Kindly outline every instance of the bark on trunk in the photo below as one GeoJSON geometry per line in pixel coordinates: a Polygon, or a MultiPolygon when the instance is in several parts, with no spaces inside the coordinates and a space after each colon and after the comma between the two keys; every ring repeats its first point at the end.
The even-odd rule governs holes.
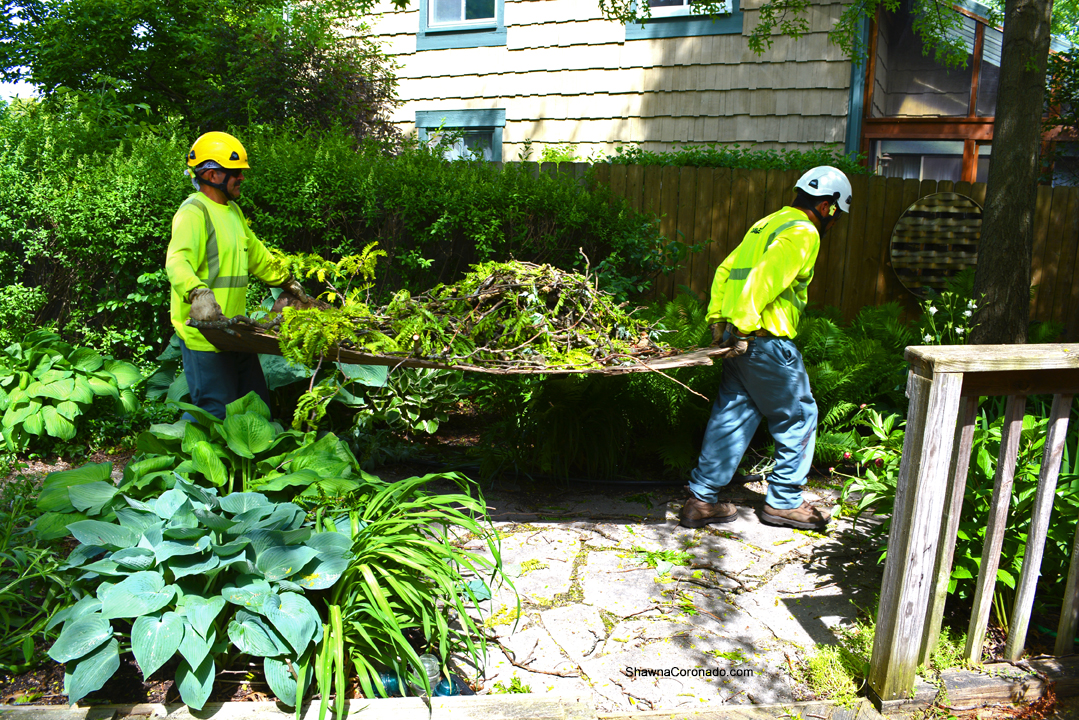
{"type": "Polygon", "coordinates": [[[1051,0],[1006,0],[999,85],[992,151],[975,284],[975,297],[979,304],[970,342],[984,344],[1025,342],[1029,319],[1032,242],[1046,73],[1050,40],[1051,0]]]}

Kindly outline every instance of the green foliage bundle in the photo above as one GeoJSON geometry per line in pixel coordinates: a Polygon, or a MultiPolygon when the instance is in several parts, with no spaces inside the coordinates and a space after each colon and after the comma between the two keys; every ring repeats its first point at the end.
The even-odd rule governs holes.
{"type": "Polygon", "coordinates": [[[133,365],[101,355],[90,348],[75,348],[61,341],[56,334],[46,330],[32,332],[0,351],[0,410],[4,412],[0,427],[8,450],[25,450],[46,437],[68,441],[74,437],[80,417],[89,412],[99,397],[112,397],[111,410],[120,413],[134,412],[140,405],[134,389],[143,381],[141,373],[133,365]]]}
{"type": "MultiPolygon", "coordinates": [[[[449,286],[437,285],[428,292],[413,297],[407,290],[398,291],[387,305],[373,312],[360,298],[364,288],[342,291],[333,284],[339,279],[314,270],[331,288],[322,295],[341,304],[303,309],[284,307],[279,333],[282,354],[294,362],[315,367],[323,354],[331,356],[333,346],[357,346],[373,354],[413,356],[449,364],[465,364],[539,372],[556,369],[628,364],[659,351],[651,325],[628,314],[613,296],[596,288],[587,276],[561,271],[551,266],[512,261],[482,263],[459,282],[449,286]]],[[[305,265],[305,261],[289,259],[289,266],[305,265]]],[[[365,269],[366,264],[358,261],[348,265],[365,269]]]]}
{"type": "Polygon", "coordinates": [[[683,167],[709,167],[743,169],[760,169],[805,171],[820,165],[831,165],[840,169],[849,175],[872,174],[869,170],[862,166],[858,155],[845,155],[839,150],[824,147],[805,151],[744,148],[738,145],[722,145],[711,143],[697,146],[682,146],[672,150],[660,152],[645,150],[637,146],[619,146],[605,160],[614,164],[637,165],[661,165],[683,167]]]}
{"type": "MultiPolygon", "coordinates": [[[[229,645],[249,656],[262,658],[266,680],[282,703],[298,705],[312,676],[310,669],[321,623],[319,614],[303,591],[330,589],[350,562],[349,542],[336,533],[316,533],[304,526],[305,512],[293,503],[273,503],[260,493],[235,493],[219,498],[215,488],[202,488],[177,477],[174,488],[146,502],[115,495],[98,508],[116,517],[114,522],[90,519],[73,522],[68,528],[79,544],[68,558],[67,568],[80,573],[72,588],[79,601],[54,616],[50,623],[64,625],[48,654],[66,667],[65,691],[71,704],[103,686],[120,666],[120,653],[129,647],[147,678],[179,653],[176,683],[184,703],[201,710],[211,693],[218,662],[226,662],[229,645]]],[[[89,496],[89,485],[76,485],[69,490],[72,503],[89,496]]]]}

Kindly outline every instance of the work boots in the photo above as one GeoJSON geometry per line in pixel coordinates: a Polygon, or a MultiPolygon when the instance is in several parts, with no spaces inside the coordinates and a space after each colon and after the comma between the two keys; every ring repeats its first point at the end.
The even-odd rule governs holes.
{"type": "Polygon", "coordinates": [[[684,527],[693,528],[699,528],[714,523],[723,523],[730,522],[737,518],[737,510],[735,506],[729,503],[722,502],[716,503],[707,503],[691,495],[680,510],[679,524],[684,527]]]}
{"type": "Polygon", "coordinates": [[[819,510],[804,500],[800,507],[792,509],[777,509],[765,504],[761,517],[763,522],[770,525],[791,527],[810,530],[821,530],[826,526],[830,518],[830,514],[819,510]]]}

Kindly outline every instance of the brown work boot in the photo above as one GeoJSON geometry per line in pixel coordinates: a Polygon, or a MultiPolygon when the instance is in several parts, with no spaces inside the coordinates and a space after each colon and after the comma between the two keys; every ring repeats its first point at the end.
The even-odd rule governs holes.
{"type": "Polygon", "coordinates": [[[704,502],[692,495],[681,508],[679,519],[679,524],[684,527],[693,528],[699,528],[712,523],[724,523],[732,521],[737,518],[737,510],[735,506],[729,503],[722,502],[713,504],[704,502]]]}
{"type": "Polygon", "coordinates": [[[777,526],[786,526],[800,529],[817,530],[824,529],[830,518],[830,514],[819,510],[804,500],[800,507],[792,509],[777,509],[765,504],[761,520],[766,524],[777,526]]]}

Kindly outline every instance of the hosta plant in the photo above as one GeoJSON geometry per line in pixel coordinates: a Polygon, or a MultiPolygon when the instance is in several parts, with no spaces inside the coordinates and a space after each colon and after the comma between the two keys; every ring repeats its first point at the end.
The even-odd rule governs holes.
{"type": "Polygon", "coordinates": [[[141,373],[133,365],[104,356],[89,348],[76,348],[62,341],[58,335],[47,330],[38,330],[28,334],[20,341],[0,350],[0,432],[8,449],[13,451],[26,449],[35,439],[47,436],[62,440],[70,440],[75,436],[78,418],[88,411],[98,397],[112,398],[118,412],[131,412],[138,408],[139,402],[134,389],[143,379],[141,373]]]}
{"type": "Polygon", "coordinates": [[[67,568],[79,574],[72,588],[79,601],[54,616],[50,624],[64,624],[48,655],[66,666],[65,691],[71,704],[103,686],[120,666],[120,654],[130,649],[146,678],[179,654],[175,679],[182,700],[192,708],[202,708],[210,695],[219,660],[223,660],[230,646],[244,655],[262,658],[267,683],[280,700],[293,706],[301,699],[313,675],[307,671],[321,632],[321,618],[303,591],[330,589],[346,569],[351,558],[348,537],[335,533],[315,533],[305,525],[305,511],[291,503],[274,503],[260,493],[235,493],[219,498],[215,488],[203,488],[176,477],[174,488],[146,502],[123,497],[124,506],[115,508],[115,522],[82,519],[68,526],[79,545],[71,552],[67,568]]]}

